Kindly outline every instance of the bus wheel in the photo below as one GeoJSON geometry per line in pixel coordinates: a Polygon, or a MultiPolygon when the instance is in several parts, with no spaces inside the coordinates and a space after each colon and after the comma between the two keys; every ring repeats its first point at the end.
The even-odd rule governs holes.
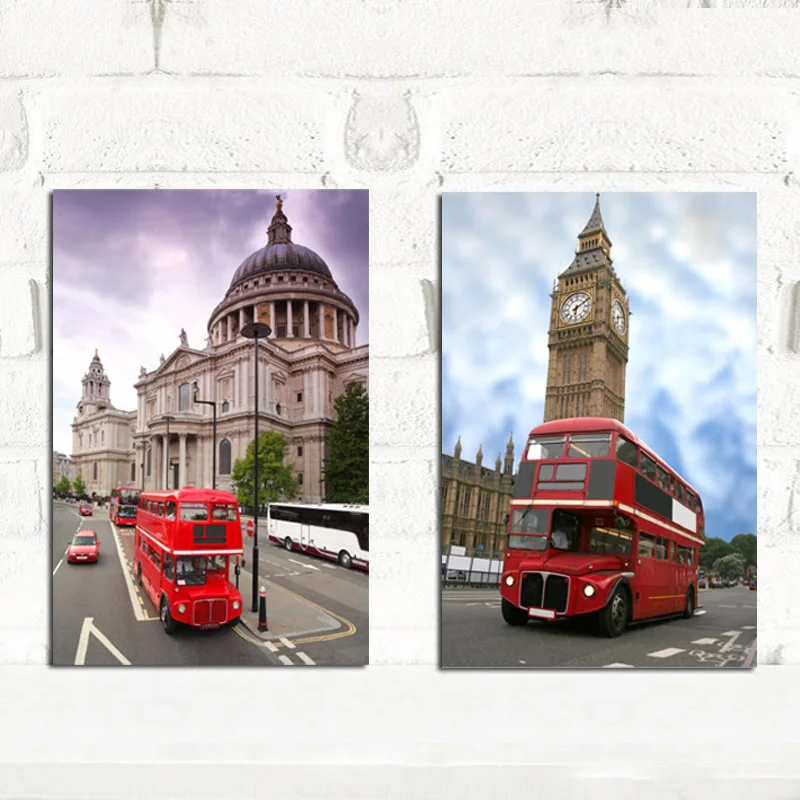
{"type": "Polygon", "coordinates": [[[285,550],[292,551],[293,547],[293,545],[292,541],[290,537],[286,537],[284,541],[285,550]]]}
{"type": "Polygon", "coordinates": [[[172,618],[167,600],[162,597],[160,609],[160,618],[163,629],[169,635],[175,634],[176,626],[176,621],[172,618]]]}
{"type": "Polygon", "coordinates": [[[351,556],[345,550],[339,552],[338,559],[338,563],[344,568],[349,570],[352,566],[352,560],[351,556]]]}
{"type": "Polygon", "coordinates": [[[233,628],[238,626],[241,620],[241,616],[236,617],[230,621],[230,627],[233,628]]]}
{"type": "Polygon", "coordinates": [[[143,586],[141,561],[137,565],[137,579],[139,586],[143,586]]]}
{"type": "Polygon", "coordinates": [[[528,615],[525,609],[519,608],[507,600],[503,599],[502,602],[502,616],[506,623],[513,626],[525,625],[528,620],[528,615]]]}
{"type": "Polygon", "coordinates": [[[599,627],[602,634],[608,637],[613,638],[620,636],[627,626],[629,610],[628,594],[622,586],[617,586],[604,609],[599,614],[599,627]]]}
{"type": "Polygon", "coordinates": [[[693,617],[695,608],[694,595],[694,590],[690,587],[687,593],[686,604],[683,616],[685,619],[689,619],[693,617]]]}

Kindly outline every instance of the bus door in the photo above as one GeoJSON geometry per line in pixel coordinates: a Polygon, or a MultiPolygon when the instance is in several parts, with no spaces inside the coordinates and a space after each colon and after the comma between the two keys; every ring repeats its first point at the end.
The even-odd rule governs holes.
{"type": "Polygon", "coordinates": [[[300,546],[303,551],[314,546],[312,527],[306,520],[300,522],[299,526],[300,534],[300,546]]]}

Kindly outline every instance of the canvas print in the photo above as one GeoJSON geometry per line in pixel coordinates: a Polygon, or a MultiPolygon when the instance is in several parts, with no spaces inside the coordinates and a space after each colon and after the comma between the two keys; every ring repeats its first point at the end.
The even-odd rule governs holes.
{"type": "Polygon", "coordinates": [[[757,569],[756,478],[756,195],[742,193],[462,193],[442,196],[442,271],[441,660],[444,667],[578,667],[643,668],[750,667],[755,665],[757,569]]]}
{"type": "Polygon", "coordinates": [[[262,666],[363,665],[368,663],[369,490],[368,415],[369,366],[368,199],[367,191],[63,191],[53,195],[53,375],[52,664],[57,665],[227,665],[262,666]]]}

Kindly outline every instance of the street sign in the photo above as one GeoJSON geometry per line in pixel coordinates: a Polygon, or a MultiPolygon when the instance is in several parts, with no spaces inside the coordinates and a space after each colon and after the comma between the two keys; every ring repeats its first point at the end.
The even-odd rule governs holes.
{"type": "Polygon", "coordinates": [[[254,522],[253,520],[249,520],[246,525],[246,527],[247,535],[251,537],[254,535],[254,522]]]}

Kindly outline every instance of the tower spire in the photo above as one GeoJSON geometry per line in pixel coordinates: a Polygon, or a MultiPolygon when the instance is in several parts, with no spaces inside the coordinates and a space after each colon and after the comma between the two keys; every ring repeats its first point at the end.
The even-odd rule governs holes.
{"type": "Polygon", "coordinates": [[[289,224],[286,216],[283,212],[283,198],[279,193],[276,197],[276,210],[272,218],[271,223],[268,229],[268,244],[290,244],[292,240],[291,235],[292,228],[289,224]]]}

